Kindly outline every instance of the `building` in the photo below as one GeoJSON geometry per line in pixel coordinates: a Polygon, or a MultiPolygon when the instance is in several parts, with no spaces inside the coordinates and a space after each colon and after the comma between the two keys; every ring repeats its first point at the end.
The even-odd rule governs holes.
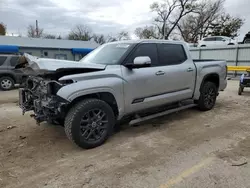
{"type": "Polygon", "coordinates": [[[62,59],[73,60],[77,61],[79,60],[88,53],[98,46],[98,44],[92,41],[84,41],[64,40],[52,39],[30,38],[24,37],[4,36],[0,36],[0,53],[28,53],[34,56],[47,58],[62,59]]]}

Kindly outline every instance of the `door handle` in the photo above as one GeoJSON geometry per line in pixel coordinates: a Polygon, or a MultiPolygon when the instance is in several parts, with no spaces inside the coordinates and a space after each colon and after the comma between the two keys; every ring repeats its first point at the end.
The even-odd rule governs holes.
{"type": "Polygon", "coordinates": [[[161,75],[165,75],[165,72],[163,71],[159,71],[155,73],[157,76],[161,75]]]}
{"type": "Polygon", "coordinates": [[[188,72],[192,72],[194,70],[192,68],[188,68],[187,71],[188,72]]]}

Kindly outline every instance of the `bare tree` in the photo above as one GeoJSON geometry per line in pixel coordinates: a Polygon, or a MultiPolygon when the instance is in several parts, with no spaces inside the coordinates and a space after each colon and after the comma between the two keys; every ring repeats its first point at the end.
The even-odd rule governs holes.
{"type": "Polygon", "coordinates": [[[125,31],[120,31],[122,32],[119,32],[117,36],[117,40],[129,40],[130,38],[129,33],[125,31]]]}
{"type": "Polygon", "coordinates": [[[94,41],[99,44],[104,44],[106,41],[105,36],[101,34],[101,35],[94,34],[93,37],[94,41]]]}
{"type": "Polygon", "coordinates": [[[177,26],[184,40],[188,42],[196,42],[209,34],[209,31],[213,22],[223,13],[223,7],[225,0],[204,0],[198,4],[195,12],[187,16],[177,24],[177,26]]]}
{"type": "Polygon", "coordinates": [[[135,29],[134,33],[138,38],[143,39],[157,39],[159,38],[159,34],[156,27],[154,26],[146,26],[144,27],[139,27],[135,29]]]}
{"type": "Polygon", "coordinates": [[[78,25],[73,29],[72,29],[68,36],[68,39],[71,40],[78,40],[87,41],[91,40],[93,36],[91,30],[91,29],[84,25],[78,25]]]}
{"type": "Polygon", "coordinates": [[[161,4],[157,2],[153,3],[150,7],[151,11],[157,14],[156,18],[154,19],[154,23],[156,26],[161,37],[162,38],[168,39],[171,34],[178,24],[182,18],[191,13],[196,11],[197,7],[197,1],[199,0],[165,0],[165,2],[161,4]]]}
{"type": "Polygon", "coordinates": [[[210,30],[212,30],[208,33],[211,35],[217,35],[222,36],[233,37],[231,38],[238,36],[238,32],[244,23],[244,20],[238,17],[234,17],[229,14],[223,14],[211,24],[210,30]]]}
{"type": "Polygon", "coordinates": [[[43,34],[43,36],[42,37],[46,39],[62,39],[62,38],[59,34],[58,36],[51,34],[43,34]]]}
{"type": "Polygon", "coordinates": [[[6,35],[6,25],[4,23],[0,23],[0,35],[6,35]]]}
{"type": "Polygon", "coordinates": [[[44,33],[43,38],[48,39],[56,39],[57,38],[56,35],[50,34],[45,34],[44,33]]]}
{"type": "Polygon", "coordinates": [[[117,38],[110,34],[110,35],[107,36],[105,41],[108,42],[114,42],[118,40],[117,38]]]}
{"type": "Polygon", "coordinates": [[[31,38],[41,38],[43,35],[43,29],[40,28],[36,29],[33,25],[29,25],[27,29],[27,36],[31,38]]]}

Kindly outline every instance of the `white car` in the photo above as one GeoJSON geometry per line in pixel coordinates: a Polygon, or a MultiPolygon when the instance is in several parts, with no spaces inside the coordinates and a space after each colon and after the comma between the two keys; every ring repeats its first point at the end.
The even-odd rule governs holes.
{"type": "Polygon", "coordinates": [[[222,36],[209,36],[211,37],[207,37],[203,38],[200,42],[199,40],[199,45],[197,46],[202,47],[206,47],[219,46],[232,45],[236,45],[237,43],[238,42],[234,39],[228,37],[222,36]]]}

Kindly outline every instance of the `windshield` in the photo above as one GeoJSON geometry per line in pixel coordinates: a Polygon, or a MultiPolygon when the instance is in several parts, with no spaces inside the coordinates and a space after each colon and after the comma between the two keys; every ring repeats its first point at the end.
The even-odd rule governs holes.
{"type": "Polygon", "coordinates": [[[80,62],[85,63],[91,63],[100,64],[111,65],[118,64],[118,63],[121,58],[130,48],[132,44],[124,43],[117,43],[113,44],[105,44],[99,47],[93,51],[91,52],[82,59],[81,58],[80,62]]]}

